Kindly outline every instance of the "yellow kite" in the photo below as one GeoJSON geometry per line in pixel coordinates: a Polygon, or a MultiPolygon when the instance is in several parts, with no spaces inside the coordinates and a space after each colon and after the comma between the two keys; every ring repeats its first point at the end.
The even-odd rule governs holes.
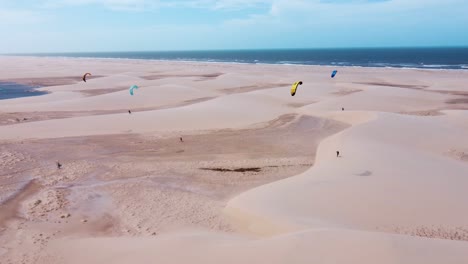
{"type": "Polygon", "coordinates": [[[300,82],[296,82],[292,85],[291,90],[291,96],[294,96],[296,93],[296,91],[299,85],[302,85],[302,81],[298,81],[300,82]]]}

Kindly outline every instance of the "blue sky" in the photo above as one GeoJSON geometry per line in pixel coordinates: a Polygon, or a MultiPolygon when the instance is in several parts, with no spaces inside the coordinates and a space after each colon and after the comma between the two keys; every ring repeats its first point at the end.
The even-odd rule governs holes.
{"type": "Polygon", "coordinates": [[[0,53],[37,52],[182,50],[287,48],[373,47],[404,46],[468,46],[468,0],[172,0],[0,0],[0,29],[2,33],[0,44],[0,53]]]}

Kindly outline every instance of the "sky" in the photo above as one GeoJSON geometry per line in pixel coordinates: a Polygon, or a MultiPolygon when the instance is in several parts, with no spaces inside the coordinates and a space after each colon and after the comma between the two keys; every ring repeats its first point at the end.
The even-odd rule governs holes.
{"type": "Polygon", "coordinates": [[[2,33],[0,44],[0,53],[75,52],[186,50],[310,48],[383,47],[468,46],[468,0],[172,0],[0,0],[0,29],[2,33]]]}

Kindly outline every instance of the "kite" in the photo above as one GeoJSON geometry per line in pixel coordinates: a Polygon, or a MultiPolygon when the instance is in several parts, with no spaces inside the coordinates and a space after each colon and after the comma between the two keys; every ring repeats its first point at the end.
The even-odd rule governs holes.
{"type": "Polygon", "coordinates": [[[300,82],[296,82],[292,85],[291,90],[291,96],[294,96],[296,93],[297,89],[299,85],[302,85],[302,81],[298,81],[300,82]]]}
{"type": "Polygon", "coordinates": [[[85,73],[82,79],[83,79],[84,82],[86,82],[86,79],[87,75],[93,75],[90,73],[85,73]]]}
{"type": "Polygon", "coordinates": [[[134,86],[131,86],[129,90],[131,96],[132,95],[133,97],[134,93],[134,90],[140,88],[136,85],[132,85],[134,86]]]}
{"type": "Polygon", "coordinates": [[[336,70],[334,70],[331,75],[331,78],[334,78],[336,75],[338,71],[336,70]]]}

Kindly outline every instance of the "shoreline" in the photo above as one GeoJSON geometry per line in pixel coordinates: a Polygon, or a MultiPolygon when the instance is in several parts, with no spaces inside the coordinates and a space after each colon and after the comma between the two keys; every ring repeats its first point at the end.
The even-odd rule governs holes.
{"type": "Polygon", "coordinates": [[[429,67],[414,67],[384,66],[378,67],[380,66],[344,65],[335,65],[329,64],[325,65],[317,64],[284,63],[266,63],[262,62],[258,63],[252,62],[219,61],[193,60],[181,60],[159,59],[146,59],[124,58],[87,57],[59,56],[45,56],[23,55],[0,55],[0,58],[5,57],[30,58],[62,59],[89,60],[113,61],[117,62],[121,61],[125,62],[159,62],[164,63],[201,64],[214,65],[218,64],[223,65],[247,65],[256,66],[254,65],[263,66],[283,66],[310,67],[314,68],[318,67],[322,67],[342,69],[350,68],[351,69],[387,69],[410,70],[435,71],[459,71],[464,72],[468,71],[468,65],[463,65],[458,69],[439,68],[429,67]]]}

